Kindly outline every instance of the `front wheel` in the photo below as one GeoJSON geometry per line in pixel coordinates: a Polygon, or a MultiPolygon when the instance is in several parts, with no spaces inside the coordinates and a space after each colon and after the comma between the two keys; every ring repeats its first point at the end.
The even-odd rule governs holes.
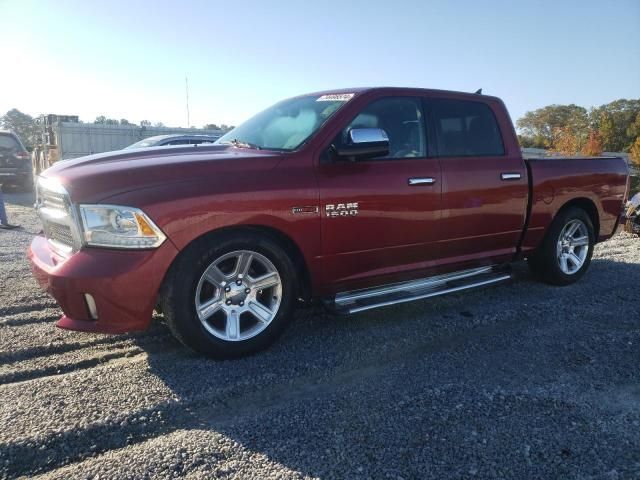
{"type": "Polygon", "coordinates": [[[588,214],[580,208],[571,207],[558,213],[551,225],[548,232],[539,248],[528,260],[531,270],[545,282],[556,285],[568,285],[574,283],[584,275],[590,263],[595,243],[595,235],[592,222],[588,214]]]}
{"type": "Polygon", "coordinates": [[[291,260],[279,245],[270,238],[244,235],[231,235],[199,240],[181,255],[167,276],[161,302],[166,322],[173,333],[183,344],[196,351],[218,359],[238,357],[254,353],[270,345],[281,332],[291,316],[295,298],[295,272],[291,260]]]}

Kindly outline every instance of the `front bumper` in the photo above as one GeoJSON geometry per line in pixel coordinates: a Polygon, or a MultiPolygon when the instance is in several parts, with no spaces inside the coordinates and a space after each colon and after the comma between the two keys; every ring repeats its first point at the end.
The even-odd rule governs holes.
{"type": "Polygon", "coordinates": [[[97,248],[85,248],[67,258],[61,257],[52,250],[44,237],[36,235],[28,251],[33,273],[40,286],[56,299],[64,313],[56,325],[65,329],[106,333],[119,333],[145,329],[149,325],[163,278],[178,252],[170,241],[165,241],[159,248],[152,250],[113,250],[97,248]],[[90,294],[95,301],[98,319],[93,320],[85,299],[85,294],[90,294]]]}

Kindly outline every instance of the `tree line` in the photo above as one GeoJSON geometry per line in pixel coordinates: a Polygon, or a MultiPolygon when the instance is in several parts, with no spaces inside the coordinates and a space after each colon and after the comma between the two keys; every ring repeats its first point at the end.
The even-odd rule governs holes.
{"type": "Polygon", "coordinates": [[[32,150],[33,146],[39,142],[41,128],[36,124],[34,118],[14,108],[6,112],[0,119],[0,128],[12,131],[18,135],[24,145],[28,150],[32,150]]]}
{"type": "Polygon", "coordinates": [[[567,155],[583,154],[588,155],[598,155],[603,152],[628,152],[634,162],[640,165],[640,99],[619,99],[589,110],[576,104],[564,105],[549,105],[527,113],[515,123],[520,133],[518,137],[522,147],[542,148],[567,155]]]}
{"type": "MultiPolygon", "coordinates": [[[[120,120],[108,118],[104,116],[97,116],[93,123],[99,124],[116,125],[131,125],[138,126],[138,125],[125,119],[120,119],[120,120]]],[[[213,123],[207,124],[202,127],[203,129],[222,130],[224,133],[236,127],[224,124],[217,125],[213,123]]],[[[142,120],[138,123],[140,127],[165,127],[165,124],[161,122],[152,122],[148,120],[142,120]]],[[[192,126],[189,128],[198,128],[200,127],[192,126]]]]}
{"type": "MultiPolygon", "coordinates": [[[[41,142],[41,131],[42,127],[36,124],[35,118],[14,108],[6,112],[0,119],[0,128],[10,130],[17,134],[26,148],[31,151],[34,146],[41,142]]],[[[93,123],[111,125],[130,125],[144,127],[166,127],[162,122],[152,122],[148,120],[143,120],[136,124],[123,118],[119,120],[100,115],[96,117],[93,123]]],[[[226,132],[234,128],[233,126],[222,124],[218,126],[217,124],[206,124],[201,128],[220,130],[226,132]]],[[[199,127],[190,127],[194,129],[199,127]]]]}

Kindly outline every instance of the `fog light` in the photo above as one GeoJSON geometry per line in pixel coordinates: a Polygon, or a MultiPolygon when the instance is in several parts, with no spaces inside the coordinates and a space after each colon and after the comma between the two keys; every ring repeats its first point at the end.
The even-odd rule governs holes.
{"type": "Polygon", "coordinates": [[[87,307],[91,317],[94,320],[98,320],[98,316],[97,307],[94,299],[91,294],[85,293],[84,296],[87,307]]]}

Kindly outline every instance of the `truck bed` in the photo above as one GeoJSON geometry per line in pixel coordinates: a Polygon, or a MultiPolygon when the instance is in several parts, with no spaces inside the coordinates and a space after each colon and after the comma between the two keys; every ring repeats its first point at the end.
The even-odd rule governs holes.
{"type": "Polygon", "coordinates": [[[525,158],[529,179],[530,199],[527,226],[521,246],[523,252],[533,249],[540,243],[547,229],[558,210],[569,202],[574,202],[584,207],[592,216],[598,241],[604,241],[614,234],[624,206],[625,196],[628,192],[628,166],[626,160],[621,157],[548,157],[544,158],[525,158]]]}

